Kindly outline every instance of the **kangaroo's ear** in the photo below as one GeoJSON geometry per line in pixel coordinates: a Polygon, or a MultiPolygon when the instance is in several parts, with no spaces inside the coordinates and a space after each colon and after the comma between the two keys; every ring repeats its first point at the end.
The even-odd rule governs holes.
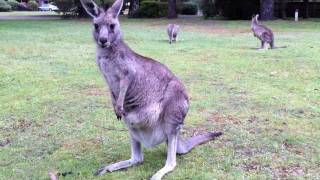
{"type": "Polygon", "coordinates": [[[259,15],[258,13],[255,17],[256,21],[258,21],[259,15]]]}
{"type": "Polygon", "coordinates": [[[89,15],[94,18],[98,16],[99,16],[100,12],[100,10],[98,6],[94,1],[90,0],[80,0],[81,3],[84,8],[89,15]]]}
{"type": "Polygon", "coordinates": [[[120,13],[122,9],[123,4],[123,0],[116,0],[113,4],[110,9],[112,14],[113,14],[113,15],[116,19],[120,13]]]}

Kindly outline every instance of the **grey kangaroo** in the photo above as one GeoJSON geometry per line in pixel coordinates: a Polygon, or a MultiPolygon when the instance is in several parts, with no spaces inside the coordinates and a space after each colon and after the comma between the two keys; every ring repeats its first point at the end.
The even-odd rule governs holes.
{"type": "Polygon", "coordinates": [[[131,144],[131,158],[129,159],[105,166],[97,171],[95,175],[101,175],[107,172],[110,172],[129,167],[143,162],[143,158],[142,145],[148,148],[153,147],[163,142],[167,142],[167,158],[165,166],[152,176],[151,180],[159,180],[167,173],[173,170],[176,165],[176,154],[184,154],[188,152],[197,145],[209,141],[222,134],[221,132],[210,132],[184,140],[179,136],[179,132],[182,126],[189,107],[189,100],[185,88],[178,78],[164,65],[152,59],[140,55],[131,50],[124,42],[122,36],[118,16],[122,8],[123,0],[116,0],[112,6],[108,9],[100,8],[91,0],[80,0],[88,14],[93,17],[93,36],[97,46],[96,58],[97,64],[109,87],[113,106],[117,119],[120,120],[123,118],[129,132],[131,144]]]}
{"type": "Polygon", "coordinates": [[[171,45],[172,41],[176,42],[178,33],[179,33],[180,28],[179,25],[173,24],[169,24],[167,27],[167,31],[169,39],[169,42],[171,45]]]}
{"type": "Polygon", "coordinates": [[[255,37],[256,37],[261,41],[261,45],[260,49],[268,49],[267,45],[269,44],[271,49],[281,48],[285,48],[287,46],[276,47],[274,44],[274,35],[271,29],[270,29],[263,25],[259,23],[258,19],[259,15],[257,14],[252,18],[251,27],[252,30],[255,37]]]}

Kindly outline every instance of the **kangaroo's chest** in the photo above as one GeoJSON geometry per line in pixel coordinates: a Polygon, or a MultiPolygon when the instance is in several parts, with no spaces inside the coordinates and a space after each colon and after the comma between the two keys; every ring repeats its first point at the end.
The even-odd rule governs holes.
{"type": "Polygon", "coordinates": [[[100,70],[109,86],[111,90],[114,94],[118,94],[119,93],[121,68],[119,66],[114,60],[105,58],[97,58],[97,64],[100,70]]]}

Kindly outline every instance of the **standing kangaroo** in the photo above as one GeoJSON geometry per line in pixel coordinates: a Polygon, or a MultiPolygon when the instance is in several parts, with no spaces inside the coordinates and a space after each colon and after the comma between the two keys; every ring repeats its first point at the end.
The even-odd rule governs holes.
{"type": "Polygon", "coordinates": [[[178,33],[179,33],[179,29],[180,29],[179,25],[173,24],[169,24],[167,27],[167,31],[169,39],[169,42],[171,45],[172,41],[176,42],[178,33]]]}
{"type": "Polygon", "coordinates": [[[107,172],[110,172],[129,167],[143,162],[142,144],[146,147],[153,147],[163,142],[167,142],[167,158],[165,166],[152,176],[151,180],[159,180],[167,173],[173,170],[176,165],[176,154],[184,154],[188,152],[197,145],[209,141],[222,134],[210,132],[204,135],[196,136],[186,140],[181,139],[179,132],[183,124],[186,115],[188,111],[189,103],[188,96],[183,85],[175,75],[164,65],[152,59],[140,55],[131,50],[123,41],[118,16],[122,8],[123,0],[116,0],[112,6],[108,9],[99,8],[92,0],[80,0],[89,15],[93,17],[93,26],[94,24],[93,36],[97,46],[96,61],[110,89],[112,102],[116,116],[119,120],[123,118],[129,132],[131,143],[131,159],[122,161],[103,167],[96,172],[96,175],[101,175],[107,172]]]}
{"type": "Polygon", "coordinates": [[[268,49],[267,44],[269,44],[271,49],[281,48],[285,48],[287,46],[277,47],[274,44],[274,35],[271,29],[267,28],[266,26],[262,25],[258,22],[258,19],[259,15],[257,15],[252,18],[251,27],[252,30],[255,37],[256,37],[261,41],[261,45],[260,49],[268,49]]]}

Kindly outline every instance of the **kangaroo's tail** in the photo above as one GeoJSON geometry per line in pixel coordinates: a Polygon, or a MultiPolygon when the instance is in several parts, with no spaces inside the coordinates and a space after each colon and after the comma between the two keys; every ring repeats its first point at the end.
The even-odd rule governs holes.
{"type": "Polygon", "coordinates": [[[199,145],[207,142],[216,138],[217,137],[222,135],[224,133],[220,132],[209,132],[209,133],[201,135],[199,135],[186,139],[188,140],[183,140],[183,139],[179,137],[177,151],[178,154],[185,154],[189,152],[190,150],[199,145]]]}

